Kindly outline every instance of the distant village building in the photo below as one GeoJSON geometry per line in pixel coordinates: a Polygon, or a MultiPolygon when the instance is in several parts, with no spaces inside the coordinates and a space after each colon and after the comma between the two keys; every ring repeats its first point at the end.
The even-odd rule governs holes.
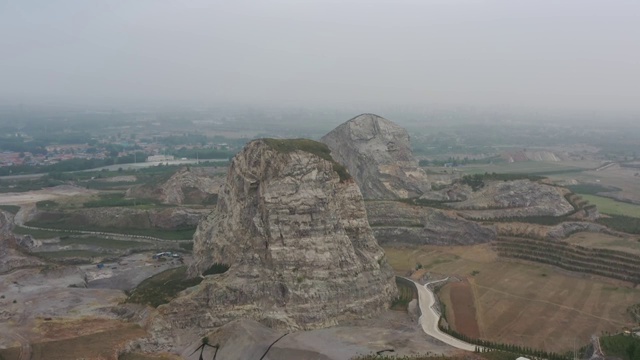
{"type": "Polygon", "coordinates": [[[174,156],[170,155],[150,155],[152,156],[148,156],[146,161],[149,162],[155,162],[170,161],[174,160],[174,156]]]}

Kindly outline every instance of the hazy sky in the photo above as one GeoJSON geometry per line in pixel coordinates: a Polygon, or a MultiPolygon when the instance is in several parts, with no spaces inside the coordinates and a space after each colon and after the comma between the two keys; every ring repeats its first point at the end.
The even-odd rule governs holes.
{"type": "Polygon", "coordinates": [[[158,101],[207,105],[220,102],[261,103],[284,105],[341,105],[353,103],[401,105],[433,103],[640,111],[640,0],[506,0],[502,1],[454,0],[379,1],[371,0],[317,1],[292,0],[218,1],[109,0],[102,1],[0,0],[0,98],[29,100],[35,97],[69,99],[79,102],[158,101]]]}

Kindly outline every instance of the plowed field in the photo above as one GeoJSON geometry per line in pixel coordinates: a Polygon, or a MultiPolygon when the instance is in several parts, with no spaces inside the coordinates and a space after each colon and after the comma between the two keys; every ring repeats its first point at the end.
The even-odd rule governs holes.
{"type": "MultiPolygon", "coordinates": [[[[575,339],[578,345],[586,344],[592,334],[598,334],[604,331],[613,332],[620,331],[622,327],[634,325],[626,311],[627,307],[640,301],[640,291],[629,284],[618,281],[567,272],[551,266],[526,262],[519,262],[498,258],[489,245],[448,247],[426,246],[415,248],[384,248],[390,263],[395,270],[402,273],[415,268],[419,262],[429,272],[457,276],[468,281],[473,295],[479,332],[484,339],[505,343],[509,343],[555,351],[572,350],[575,339]]],[[[457,300],[457,304],[452,302],[451,297],[442,298],[447,307],[455,310],[453,325],[458,326],[457,318],[471,318],[465,312],[469,305],[467,300],[457,300]]],[[[453,298],[464,299],[466,295],[457,296],[456,289],[453,298]]],[[[463,330],[468,326],[466,321],[459,324],[463,330]]]]}

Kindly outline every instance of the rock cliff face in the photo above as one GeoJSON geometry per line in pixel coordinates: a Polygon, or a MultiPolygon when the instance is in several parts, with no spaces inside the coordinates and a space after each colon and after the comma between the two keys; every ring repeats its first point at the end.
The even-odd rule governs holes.
{"type": "Polygon", "coordinates": [[[575,209],[563,196],[569,192],[565,189],[527,180],[516,180],[514,181],[495,181],[489,182],[481,189],[474,192],[467,186],[461,187],[458,197],[466,200],[447,203],[447,206],[457,210],[459,214],[469,219],[486,219],[506,217],[549,216],[559,216],[567,214],[575,209]]]}
{"type": "Polygon", "coordinates": [[[331,154],[336,161],[345,165],[354,177],[360,188],[364,197],[368,199],[390,199],[415,197],[419,196],[430,188],[426,174],[418,167],[411,151],[409,135],[405,129],[382,117],[371,114],[362,114],[337,127],[321,139],[331,150],[331,154]]]}
{"type": "Polygon", "coordinates": [[[126,196],[129,197],[154,199],[165,204],[179,205],[186,204],[202,204],[215,203],[218,192],[223,182],[223,176],[215,176],[215,171],[201,168],[194,168],[190,169],[185,167],[178,171],[165,182],[157,186],[145,185],[134,186],[127,191],[126,196]]]}
{"type": "Polygon", "coordinates": [[[224,274],[206,276],[200,285],[160,309],[167,321],[162,327],[176,330],[197,327],[203,330],[210,330],[240,317],[252,318],[273,328],[304,329],[331,326],[344,319],[370,316],[388,305],[396,294],[395,279],[383,251],[378,245],[368,224],[361,192],[343,167],[332,160],[325,145],[309,140],[281,140],[265,139],[251,142],[232,161],[215,213],[201,223],[194,237],[194,263],[190,269],[192,275],[203,274],[212,264],[221,263],[231,266],[224,274]]]}
{"type": "Polygon", "coordinates": [[[458,216],[452,211],[429,208],[406,204],[396,201],[366,201],[366,208],[370,225],[377,240],[382,244],[394,244],[399,243],[417,245],[429,244],[434,245],[468,245],[488,242],[494,240],[497,232],[491,226],[482,226],[472,221],[467,220],[458,216]]]}

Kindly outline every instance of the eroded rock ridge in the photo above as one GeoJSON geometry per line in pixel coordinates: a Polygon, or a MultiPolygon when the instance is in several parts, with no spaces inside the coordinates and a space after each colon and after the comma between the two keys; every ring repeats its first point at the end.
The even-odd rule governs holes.
{"type": "Polygon", "coordinates": [[[273,328],[306,329],[335,325],[341,319],[368,317],[387,306],[396,294],[395,279],[383,251],[378,245],[368,224],[363,199],[359,189],[341,165],[332,160],[326,145],[310,140],[285,140],[263,139],[250,142],[231,162],[225,185],[220,193],[216,211],[200,224],[194,238],[194,265],[189,269],[192,275],[202,274],[214,263],[230,265],[226,273],[209,276],[196,288],[160,309],[172,328],[198,327],[207,331],[241,317],[252,318],[273,328]]]}
{"type": "Polygon", "coordinates": [[[405,129],[382,117],[372,114],[362,114],[344,123],[333,130],[321,139],[331,150],[331,154],[336,161],[345,165],[360,187],[364,197],[368,199],[392,199],[417,197],[430,189],[426,174],[419,167],[411,151],[409,135],[405,129]]]}

